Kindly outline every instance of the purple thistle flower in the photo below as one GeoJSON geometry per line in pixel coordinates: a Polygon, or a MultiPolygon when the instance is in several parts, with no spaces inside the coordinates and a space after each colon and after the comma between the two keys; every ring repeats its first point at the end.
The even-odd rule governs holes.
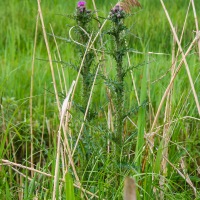
{"type": "Polygon", "coordinates": [[[77,5],[78,8],[83,7],[85,7],[86,3],[85,1],[79,1],[77,5]]]}
{"type": "Polygon", "coordinates": [[[77,4],[77,10],[81,13],[85,12],[86,8],[86,2],[84,1],[79,1],[77,4]]]}
{"type": "Polygon", "coordinates": [[[117,20],[115,19],[119,20],[124,18],[125,17],[125,13],[123,8],[121,4],[122,3],[118,3],[111,9],[110,14],[110,19],[113,21],[117,20]]]}

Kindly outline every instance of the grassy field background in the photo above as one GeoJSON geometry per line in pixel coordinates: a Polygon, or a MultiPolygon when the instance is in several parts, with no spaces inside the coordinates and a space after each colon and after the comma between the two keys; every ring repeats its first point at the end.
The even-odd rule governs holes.
{"type": "MultiPolygon", "coordinates": [[[[59,182],[55,182],[53,177],[55,172],[57,153],[57,138],[60,121],[50,67],[41,24],[39,19],[36,48],[34,60],[34,72],[32,77],[32,67],[36,21],[38,8],[37,1],[19,0],[0,1],[0,58],[1,62],[0,73],[0,103],[1,107],[0,128],[0,199],[51,199],[56,188],[56,199],[122,199],[123,181],[127,175],[136,178],[138,191],[137,195],[138,199],[200,199],[199,191],[200,187],[200,121],[197,102],[200,98],[200,69],[198,44],[196,42],[186,59],[197,96],[195,100],[184,64],[175,79],[171,92],[162,106],[154,127],[152,127],[159,105],[171,78],[173,62],[176,69],[182,58],[181,53],[174,59],[173,55],[178,53],[178,47],[174,42],[173,34],[160,1],[156,0],[141,0],[142,9],[134,10],[135,14],[127,18],[125,22],[128,28],[132,26],[131,34],[127,35],[128,46],[135,51],[129,53],[130,61],[133,66],[133,75],[137,93],[141,102],[137,102],[137,96],[133,86],[131,73],[125,77],[125,107],[127,111],[124,123],[124,143],[120,158],[115,158],[115,141],[113,137],[114,109],[110,109],[110,103],[106,92],[108,88],[99,75],[94,87],[90,107],[97,112],[97,117],[90,122],[85,122],[84,130],[80,140],[77,139],[83,120],[84,114],[75,105],[81,104],[81,77],[78,83],[74,98],[74,103],[70,111],[71,116],[70,121],[62,135],[59,168],[59,182]],[[66,147],[66,135],[72,152],[77,140],[79,141],[73,156],[73,161],[70,161],[70,154],[66,147]],[[140,130],[144,138],[139,154],[135,154],[140,130]],[[30,116],[30,110],[31,75],[33,80],[32,117],[30,116]],[[30,164],[32,158],[34,163],[30,164]]],[[[77,78],[77,72],[73,66],[79,67],[82,59],[77,53],[78,46],[68,42],[70,26],[75,25],[75,21],[65,16],[75,13],[76,2],[72,1],[57,0],[51,1],[41,0],[41,6],[53,62],[54,72],[60,104],[61,105],[66,96],[65,87],[68,92],[73,80],[77,78]],[[56,36],[62,38],[57,40],[62,62],[58,62],[58,54],[50,26],[51,25],[56,36]],[[67,79],[64,85],[62,74],[67,79]]],[[[164,2],[170,17],[180,39],[190,0],[169,0],[164,2]]],[[[193,9],[190,5],[181,44],[183,50],[185,53],[196,35],[196,29],[193,9]]],[[[105,54],[105,61],[99,73],[106,73],[110,77],[115,77],[115,63],[111,56],[105,54]]],[[[105,18],[116,1],[96,0],[98,15],[105,18]]],[[[200,2],[194,1],[197,14],[197,20],[200,21],[200,2]]],[[[111,40],[105,35],[105,46],[111,49],[111,40]]],[[[92,1],[87,0],[87,4],[89,9],[94,10],[92,1]]],[[[108,29],[112,23],[108,22],[103,30],[108,29]]],[[[123,64],[128,65],[127,58],[123,64]]],[[[97,29],[93,28],[96,34],[97,29]]]]}

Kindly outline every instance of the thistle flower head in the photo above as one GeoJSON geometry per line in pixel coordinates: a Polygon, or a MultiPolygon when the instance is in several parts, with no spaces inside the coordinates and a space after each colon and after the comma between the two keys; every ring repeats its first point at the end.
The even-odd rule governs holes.
{"type": "Polygon", "coordinates": [[[83,27],[90,22],[92,18],[92,14],[90,10],[87,10],[86,5],[86,1],[78,1],[76,9],[75,17],[79,25],[83,27]]]}
{"type": "Polygon", "coordinates": [[[85,12],[86,8],[86,2],[84,1],[79,1],[77,4],[77,11],[81,13],[85,12]]]}
{"type": "Polygon", "coordinates": [[[121,5],[121,3],[118,3],[111,9],[110,14],[110,19],[114,21],[125,18],[125,13],[121,5]]]}
{"type": "Polygon", "coordinates": [[[86,3],[85,1],[79,1],[77,4],[77,6],[78,8],[83,7],[85,7],[86,3]]]}

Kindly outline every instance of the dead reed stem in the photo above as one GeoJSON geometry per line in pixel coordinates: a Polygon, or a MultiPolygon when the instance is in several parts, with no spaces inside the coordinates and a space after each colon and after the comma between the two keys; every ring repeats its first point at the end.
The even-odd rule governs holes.
{"type": "MultiPolygon", "coordinates": [[[[130,70],[131,77],[133,86],[135,93],[136,99],[139,106],[140,104],[139,99],[136,86],[135,81],[133,74],[133,70],[130,70]]],[[[129,52],[127,52],[127,56],[128,62],[129,67],[131,67],[131,63],[130,59],[129,52]]],[[[125,39],[125,45],[127,48],[128,44],[127,46],[127,42],[125,39]]]]}
{"type": "Polygon", "coordinates": [[[55,173],[54,184],[53,195],[52,199],[55,200],[56,198],[56,193],[58,184],[59,176],[59,167],[60,159],[61,143],[61,130],[64,120],[64,119],[68,105],[68,104],[70,97],[71,94],[74,87],[75,82],[73,82],[69,91],[64,101],[62,106],[62,110],[60,120],[60,124],[58,132],[57,147],[56,162],[55,171],[54,175],[55,173]]]}
{"type": "MultiPolygon", "coordinates": [[[[191,4],[191,2],[190,0],[188,7],[184,22],[181,34],[180,39],[180,43],[182,43],[182,41],[185,29],[187,20],[188,18],[190,8],[191,4]]],[[[176,57],[179,55],[180,51],[180,49],[178,49],[176,57]]]]}
{"type": "MultiPolygon", "coordinates": [[[[43,145],[44,139],[45,126],[46,114],[46,83],[45,83],[44,98],[44,103],[43,118],[42,132],[41,141],[41,147],[43,145]]],[[[40,153],[39,162],[39,167],[41,165],[42,159],[42,150],[40,153]]]]}
{"type": "MultiPolygon", "coordinates": [[[[50,26],[54,40],[56,47],[57,52],[59,61],[61,62],[62,61],[60,52],[56,39],[52,26],[50,24],[50,26]]],[[[61,65],[62,77],[64,85],[65,91],[66,96],[67,94],[67,87],[65,75],[62,64],[61,65]]],[[[64,94],[63,88],[62,91],[64,94]]],[[[62,87],[62,84],[61,85],[62,87]]]]}
{"type": "Polygon", "coordinates": [[[60,114],[60,106],[58,93],[56,85],[56,82],[54,70],[52,59],[51,53],[48,41],[45,27],[44,23],[43,16],[40,4],[40,0],[37,0],[38,6],[38,10],[39,14],[42,27],[43,34],[44,38],[47,51],[49,60],[50,67],[52,78],[53,84],[56,100],[57,106],[60,114]]]}
{"type": "Polygon", "coordinates": [[[190,185],[194,192],[195,197],[197,195],[196,191],[197,191],[190,179],[187,178],[179,169],[168,160],[168,158],[164,157],[170,166],[171,165],[177,172],[188,184],[189,185],[190,185]]]}
{"type": "MultiPolygon", "coordinates": [[[[195,3],[194,5],[194,0],[191,0],[193,11],[194,17],[196,28],[196,34],[198,34],[199,30],[198,20],[196,12],[195,3]]],[[[199,53],[198,51],[199,55],[199,60],[200,58],[200,39],[198,42],[198,47],[199,53]]]]}
{"type": "MultiPolygon", "coordinates": [[[[170,140],[170,136],[171,118],[171,109],[173,90],[173,83],[172,86],[170,89],[169,94],[168,92],[165,109],[164,125],[165,123],[163,130],[163,141],[164,139],[163,146],[163,154],[162,152],[163,157],[161,163],[161,167],[163,175],[161,177],[159,182],[160,186],[162,189],[160,193],[160,198],[163,199],[164,199],[165,183],[165,178],[163,178],[167,176],[167,162],[165,158],[169,159],[168,158],[168,147],[170,140]]],[[[176,63],[175,50],[176,42],[174,36],[173,39],[172,56],[172,63],[171,74],[171,78],[173,77],[175,70],[176,63]]]]}
{"type": "Polygon", "coordinates": [[[132,178],[128,177],[127,176],[124,182],[124,200],[134,200],[138,199],[136,197],[136,186],[135,182],[132,178]]]}
{"type": "MultiPolygon", "coordinates": [[[[32,68],[31,74],[31,78],[30,95],[30,125],[31,142],[30,152],[31,150],[31,168],[34,168],[34,160],[33,156],[34,152],[34,141],[33,124],[33,94],[34,78],[34,72],[35,58],[36,50],[37,40],[38,30],[39,18],[39,14],[38,12],[36,19],[35,34],[33,50],[32,63],[31,69],[32,68]]],[[[34,175],[33,171],[31,171],[31,177],[35,176],[34,175]]]]}

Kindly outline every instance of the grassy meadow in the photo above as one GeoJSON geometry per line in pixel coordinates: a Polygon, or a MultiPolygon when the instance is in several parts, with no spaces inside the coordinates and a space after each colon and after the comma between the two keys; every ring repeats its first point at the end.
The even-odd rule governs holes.
{"type": "Polygon", "coordinates": [[[85,58],[80,53],[80,48],[86,48],[92,43],[84,44],[78,43],[77,35],[74,28],[76,21],[71,17],[76,11],[76,1],[56,0],[52,1],[42,0],[40,5],[41,9],[38,15],[38,2],[31,0],[9,0],[0,2],[0,58],[1,62],[0,73],[0,199],[4,200],[17,199],[32,199],[36,200],[51,199],[73,200],[82,199],[123,199],[123,184],[125,177],[130,176],[135,179],[137,187],[137,199],[146,200],[154,199],[179,200],[200,200],[200,75],[200,42],[197,30],[200,26],[200,5],[199,0],[164,0],[164,5],[158,0],[139,0],[143,8],[134,8],[131,15],[127,16],[124,23],[128,28],[126,39],[126,44],[129,50],[122,61],[127,70],[124,80],[124,113],[122,123],[123,128],[122,141],[122,147],[118,143],[115,127],[117,106],[113,88],[116,80],[116,62],[111,53],[115,47],[111,36],[107,34],[112,24],[110,20],[105,21],[111,9],[117,2],[113,0],[103,0],[99,1],[87,0],[87,8],[93,10],[98,9],[89,25],[92,34],[87,37],[94,42],[92,52],[94,52],[90,81],[92,86],[87,91],[88,97],[86,105],[82,106],[84,100],[82,88],[83,76],[78,72],[85,58]],[[87,117],[88,112],[92,112],[92,117],[87,117]]]}

